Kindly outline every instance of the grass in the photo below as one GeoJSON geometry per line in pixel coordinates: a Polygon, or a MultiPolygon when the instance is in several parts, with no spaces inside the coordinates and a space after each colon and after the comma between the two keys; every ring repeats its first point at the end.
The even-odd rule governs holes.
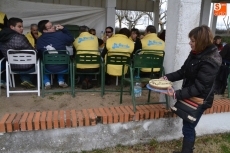
{"type": "MultiPolygon", "coordinates": [[[[180,151],[182,143],[182,142],[181,138],[180,140],[167,141],[163,142],[159,142],[155,140],[151,140],[149,143],[145,144],[138,144],[131,146],[124,146],[120,144],[115,147],[108,148],[102,149],[95,149],[91,151],[82,151],[82,153],[171,153],[175,150],[180,151]]],[[[220,134],[208,135],[199,137],[198,136],[196,140],[194,153],[230,153],[230,133],[225,133],[224,134],[220,134]]]]}

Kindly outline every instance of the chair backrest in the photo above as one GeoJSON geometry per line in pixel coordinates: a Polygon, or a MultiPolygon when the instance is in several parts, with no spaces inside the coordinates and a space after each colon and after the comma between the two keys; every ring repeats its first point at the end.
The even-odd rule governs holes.
{"type": "Polygon", "coordinates": [[[134,54],[133,59],[133,67],[138,68],[162,68],[163,66],[163,64],[165,52],[161,50],[141,50],[140,54],[134,54]]]}
{"type": "Polygon", "coordinates": [[[69,51],[65,50],[47,50],[43,52],[43,64],[47,65],[48,64],[52,65],[63,64],[69,64],[70,60],[70,58],[69,51]]]}
{"type": "Polygon", "coordinates": [[[19,65],[26,64],[36,64],[37,60],[37,55],[36,51],[32,50],[17,50],[9,49],[7,52],[7,56],[9,64],[19,64],[17,65],[21,64],[19,65]]]}
{"type": "Polygon", "coordinates": [[[100,52],[97,50],[77,50],[77,52],[75,56],[75,64],[99,64],[101,63],[101,59],[100,52]]]}
{"type": "Polygon", "coordinates": [[[77,25],[64,25],[65,28],[70,31],[70,33],[74,36],[72,37],[77,38],[79,36],[80,32],[79,26],[77,25]]]}
{"type": "Polygon", "coordinates": [[[128,52],[118,52],[110,51],[112,52],[108,52],[106,58],[106,64],[117,65],[121,65],[130,64],[130,53],[128,52]]]}

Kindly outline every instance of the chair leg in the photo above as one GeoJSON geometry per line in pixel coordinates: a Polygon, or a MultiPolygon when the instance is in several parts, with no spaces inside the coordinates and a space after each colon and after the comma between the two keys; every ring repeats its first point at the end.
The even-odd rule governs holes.
{"type": "Polygon", "coordinates": [[[121,83],[120,96],[120,104],[122,104],[122,100],[123,92],[123,88],[124,76],[122,72],[121,83]]]}
{"type": "Polygon", "coordinates": [[[134,91],[134,85],[133,74],[133,70],[134,69],[130,68],[130,73],[131,85],[131,89],[132,95],[130,96],[132,96],[133,110],[135,113],[136,111],[136,103],[135,99],[136,101],[134,91]]]}
{"type": "Polygon", "coordinates": [[[165,95],[166,103],[166,108],[168,111],[169,107],[169,100],[168,95],[165,95]]]}
{"type": "Polygon", "coordinates": [[[149,90],[148,95],[148,104],[150,101],[151,90],[149,90]]]}
{"type": "Polygon", "coordinates": [[[104,83],[103,85],[104,80],[103,77],[104,71],[103,70],[103,66],[101,66],[100,73],[101,78],[100,82],[101,86],[101,97],[103,97],[104,87],[104,83]]]}
{"type": "Polygon", "coordinates": [[[7,93],[6,91],[7,94],[7,97],[9,97],[9,80],[10,74],[9,73],[8,62],[6,62],[6,85],[7,91],[6,89],[7,93]]]}

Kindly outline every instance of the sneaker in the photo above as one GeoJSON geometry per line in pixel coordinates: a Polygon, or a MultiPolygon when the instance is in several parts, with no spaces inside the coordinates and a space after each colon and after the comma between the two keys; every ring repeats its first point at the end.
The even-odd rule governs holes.
{"type": "Polygon", "coordinates": [[[20,84],[23,86],[27,88],[35,88],[35,86],[31,83],[27,81],[24,81],[20,84]]]}
{"type": "Polygon", "coordinates": [[[69,87],[68,86],[65,82],[61,81],[59,81],[59,86],[63,88],[69,87]]]}
{"type": "Polygon", "coordinates": [[[0,87],[2,88],[6,88],[6,82],[3,80],[1,80],[0,87]]]}
{"type": "Polygon", "coordinates": [[[50,82],[46,82],[48,83],[45,83],[45,89],[47,90],[51,89],[51,87],[50,82]]]}

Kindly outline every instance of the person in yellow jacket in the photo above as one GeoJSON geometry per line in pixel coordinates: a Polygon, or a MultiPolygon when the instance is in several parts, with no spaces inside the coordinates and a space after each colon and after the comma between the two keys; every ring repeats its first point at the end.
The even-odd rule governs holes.
{"type": "MultiPolygon", "coordinates": [[[[134,50],[134,45],[133,41],[129,39],[130,35],[130,30],[129,30],[126,28],[122,28],[121,30],[120,28],[119,34],[116,34],[112,37],[107,40],[104,50],[103,50],[101,55],[104,59],[105,57],[105,55],[109,52],[124,52],[128,53],[127,56],[130,56],[134,50]]],[[[110,75],[115,76],[121,76],[122,74],[122,66],[118,65],[108,65],[107,69],[107,73],[110,75]]],[[[127,73],[127,67],[125,67],[125,73],[127,73]]]]}
{"type": "MultiPolygon", "coordinates": [[[[155,26],[151,25],[149,25],[148,27],[147,25],[145,32],[145,36],[141,39],[142,49],[143,50],[163,50],[164,52],[165,46],[165,42],[158,37],[156,33],[156,29],[155,26]]],[[[144,72],[151,72],[151,69],[149,68],[142,68],[141,71],[144,72]]],[[[153,72],[159,72],[160,70],[159,68],[155,68],[154,67],[153,72]]]]}
{"type": "Polygon", "coordinates": [[[0,32],[3,28],[7,27],[7,25],[8,19],[6,14],[2,12],[0,12],[0,32]]]}
{"type": "MultiPolygon", "coordinates": [[[[98,38],[96,36],[89,33],[89,28],[86,26],[80,26],[80,33],[79,37],[76,38],[73,44],[73,45],[77,52],[75,53],[78,54],[95,54],[99,55],[99,48],[98,38]],[[90,52],[90,49],[91,50],[98,51],[98,52],[90,52]],[[85,51],[79,51],[81,50],[87,50],[85,51]],[[89,51],[87,51],[88,49],[89,51]]],[[[87,73],[94,72],[98,71],[99,65],[100,64],[77,64],[76,67],[78,72],[82,72],[87,73]]],[[[92,82],[91,84],[92,76],[93,75],[80,75],[80,80],[82,83],[82,89],[89,89],[93,87],[92,82]]]]}
{"type": "Polygon", "coordinates": [[[36,43],[39,36],[40,38],[41,34],[38,30],[38,25],[36,24],[31,24],[30,29],[31,31],[26,34],[26,36],[30,43],[34,48],[36,47],[36,43]]]}

